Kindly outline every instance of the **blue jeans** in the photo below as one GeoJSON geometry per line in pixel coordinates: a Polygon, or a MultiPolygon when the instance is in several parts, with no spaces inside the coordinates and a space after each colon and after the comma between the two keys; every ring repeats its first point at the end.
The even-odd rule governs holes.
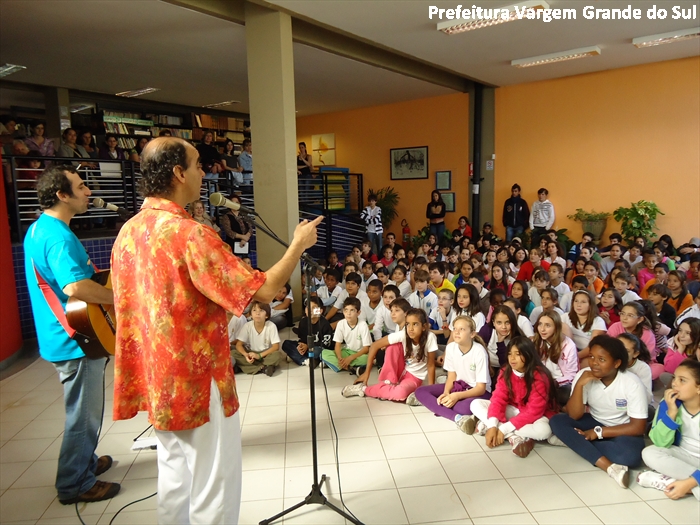
{"type": "Polygon", "coordinates": [[[95,472],[97,465],[96,451],[102,419],[104,403],[104,371],[107,359],[94,359],[83,358],[52,363],[58,372],[60,381],[63,385],[66,416],[65,428],[59,457],[56,484],[59,499],[71,499],[91,489],[96,482],[95,472]]]}
{"type": "Polygon", "coordinates": [[[381,234],[375,233],[369,233],[368,231],[367,236],[371,243],[371,249],[373,253],[377,255],[377,257],[381,258],[381,234]]]}
{"type": "Polygon", "coordinates": [[[521,227],[516,227],[506,226],[506,241],[509,242],[515,237],[519,237],[523,234],[524,230],[524,227],[520,226],[521,227]]]}
{"type": "Polygon", "coordinates": [[[575,429],[579,429],[584,431],[592,429],[596,426],[603,426],[588,413],[584,414],[579,420],[575,420],[568,415],[563,413],[553,416],[550,420],[550,426],[554,434],[571,449],[593,465],[603,456],[614,463],[627,466],[633,468],[640,464],[642,459],[642,451],[645,447],[644,438],[640,436],[622,436],[600,440],[587,441],[584,436],[580,435],[575,429]]]}
{"type": "Polygon", "coordinates": [[[430,224],[430,233],[435,235],[439,246],[441,242],[442,242],[445,230],[445,222],[440,222],[442,223],[430,224]]]}

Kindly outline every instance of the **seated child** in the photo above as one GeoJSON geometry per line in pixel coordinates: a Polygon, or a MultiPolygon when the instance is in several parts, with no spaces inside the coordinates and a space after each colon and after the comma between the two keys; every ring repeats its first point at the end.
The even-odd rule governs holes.
{"type": "Polygon", "coordinates": [[[368,283],[367,282],[366,292],[368,299],[367,303],[364,306],[364,313],[371,333],[375,322],[377,312],[382,305],[382,297],[383,285],[379,279],[374,279],[368,283]]]}
{"type": "Polygon", "coordinates": [[[511,297],[518,299],[520,301],[522,312],[523,310],[524,315],[529,317],[530,314],[535,307],[529,297],[529,287],[526,281],[518,280],[513,283],[511,287],[511,297]]]}
{"type": "Polygon", "coordinates": [[[662,490],[668,498],[675,500],[691,493],[700,501],[700,433],[697,419],[700,412],[700,363],[688,358],[677,367],[671,388],[667,390],[659,407],[649,436],[653,444],[642,451],[644,462],[653,470],[640,473],[637,480],[640,486],[662,490]]]}
{"type": "MultiPolygon", "coordinates": [[[[361,282],[361,278],[359,274],[355,272],[349,272],[345,278],[345,289],[340,292],[333,306],[327,312],[325,317],[330,322],[332,327],[335,329],[339,321],[341,321],[344,315],[342,312],[345,302],[349,298],[356,298],[360,301],[362,309],[369,309],[369,298],[366,293],[360,289],[361,282]]],[[[360,320],[367,322],[367,315],[358,308],[360,315],[360,320]]],[[[346,263],[347,268],[351,263],[346,263]]]]}
{"type": "Polygon", "coordinates": [[[399,289],[401,297],[407,298],[412,294],[411,284],[406,277],[406,271],[404,267],[398,264],[394,269],[392,275],[392,279],[394,283],[399,289]]]}
{"type": "MultiPolygon", "coordinates": [[[[509,341],[513,338],[523,335],[518,324],[514,310],[505,304],[495,307],[491,320],[482,327],[478,332],[480,337],[485,343],[491,367],[497,373],[500,368],[506,364],[507,360],[507,346],[509,341]]],[[[494,378],[497,377],[494,373],[494,378]]]]}
{"type": "MultiPolygon", "coordinates": [[[[475,321],[477,333],[486,322],[485,316],[482,312],[476,287],[469,283],[460,286],[456,292],[456,299],[453,308],[456,316],[469,316],[475,321]]],[[[448,339],[448,343],[452,342],[452,336],[451,334],[453,327],[451,323],[448,327],[450,334],[448,339]]]]}
{"type": "Polygon", "coordinates": [[[293,302],[293,295],[289,283],[286,283],[279,291],[270,305],[271,311],[270,321],[275,324],[275,325],[279,331],[287,326],[287,317],[286,315],[293,302]]]}
{"type": "Polygon", "coordinates": [[[537,270],[533,275],[532,281],[533,285],[529,290],[529,297],[533,304],[537,307],[541,306],[541,292],[548,288],[550,279],[548,271],[544,270],[537,270]]]}
{"type": "Polygon", "coordinates": [[[543,363],[550,371],[557,385],[557,400],[561,406],[565,405],[571,392],[571,385],[579,369],[579,363],[577,349],[575,343],[562,332],[562,321],[558,313],[553,311],[549,313],[542,313],[536,323],[536,331],[533,341],[543,363]]]}
{"type": "MultiPolygon", "coordinates": [[[[313,360],[313,367],[318,366],[319,361],[320,349],[330,349],[332,346],[332,341],[334,332],[329,323],[323,316],[323,304],[320,298],[316,297],[311,297],[311,312],[312,332],[314,344],[310,352],[314,353],[313,360]]],[[[298,341],[288,340],[284,341],[282,345],[282,350],[299,366],[308,364],[309,356],[308,338],[309,332],[308,318],[305,311],[305,316],[300,320],[298,331],[299,337],[298,341]]]]}
{"type": "Polygon", "coordinates": [[[372,341],[367,323],[359,318],[361,311],[361,301],[354,297],[349,297],[344,301],[343,308],[344,319],[338,322],[333,339],[335,346],[335,350],[323,349],[322,354],[322,360],[330,368],[336,372],[342,370],[348,370],[352,373],[363,372],[367,361],[367,353],[372,341]]]}
{"type": "Polygon", "coordinates": [[[447,374],[447,379],[444,385],[437,384],[419,387],[415,393],[416,400],[437,415],[444,417],[455,422],[462,431],[467,432],[473,424],[467,416],[472,414],[470,407],[475,399],[490,399],[491,383],[489,368],[489,359],[484,342],[476,331],[476,326],[472,317],[458,316],[453,320],[453,342],[447,345],[443,367],[447,374]]]}
{"type": "Polygon", "coordinates": [[[338,284],[341,279],[341,275],[339,271],[332,268],[327,268],[324,273],[324,285],[317,287],[316,294],[322,301],[325,309],[327,310],[331,308],[337,300],[337,298],[343,290],[338,284]]]}
{"type": "Polygon", "coordinates": [[[621,340],[625,346],[628,354],[628,371],[635,374],[640,380],[644,386],[647,394],[647,402],[649,405],[653,404],[652,379],[652,373],[650,365],[651,361],[651,356],[649,351],[645,344],[636,335],[626,332],[618,335],[617,339],[621,340]]]}
{"type": "Polygon", "coordinates": [[[559,308],[558,297],[558,293],[552,288],[546,288],[540,292],[540,298],[541,304],[533,309],[529,317],[531,324],[535,325],[539,317],[543,313],[549,313],[553,311],[557,313],[561,316],[565,315],[564,311],[559,308]]]}
{"type": "Polygon", "coordinates": [[[417,270],[415,273],[415,291],[409,295],[408,301],[412,308],[418,308],[422,309],[429,315],[438,302],[436,294],[427,288],[430,280],[429,274],[423,270],[417,270]]]}
{"type": "Polygon", "coordinates": [[[344,397],[363,396],[416,404],[414,392],[427,377],[429,384],[434,384],[435,376],[434,353],[437,349],[437,342],[434,334],[430,332],[426,314],[421,309],[410,309],[406,315],[406,322],[403,330],[387,336],[372,344],[365,372],[359,376],[355,384],[346,386],[341,392],[344,397]],[[372,365],[379,349],[386,347],[385,361],[379,375],[378,384],[367,386],[372,365]]]}
{"type": "Polygon", "coordinates": [[[516,316],[517,324],[521,334],[522,335],[531,339],[534,335],[534,330],[532,324],[524,313],[522,309],[520,300],[519,300],[514,297],[508,297],[504,303],[504,305],[510,307],[516,316]]]}
{"type": "Polygon", "coordinates": [[[620,295],[623,303],[624,304],[631,301],[636,301],[642,298],[630,288],[633,281],[633,276],[626,272],[620,272],[613,278],[613,285],[620,295]]]}
{"type": "Polygon", "coordinates": [[[622,341],[606,335],[602,335],[590,340],[591,355],[589,362],[592,368],[581,370],[576,376],[571,395],[566,407],[566,413],[558,414],[550,418],[550,426],[556,439],[550,438],[551,443],[561,442],[595,466],[606,472],[624,489],[629,485],[629,468],[635,468],[641,461],[641,454],[644,447],[644,434],[648,414],[646,390],[635,374],[626,371],[628,363],[628,354],[622,341]]]}
{"type": "Polygon", "coordinates": [[[382,301],[375,311],[375,320],[371,331],[374,341],[381,339],[383,336],[396,331],[396,325],[392,320],[390,307],[393,301],[400,296],[398,288],[394,285],[389,284],[384,287],[382,291],[382,301]]]}
{"type": "Polygon", "coordinates": [[[467,427],[467,434],[473,433],[475,429],[481,435],[486,435],[486,444],[490,449],[501,445],[507,438],[515,455],[523,458],[527,457],[534,447],[536,441],[547,440],[552,434],[548,420],[560,411],[556,399],[556,386],[548,369],[542,364],[534,344],[524,336],[511,338],[507,348],[507,361],[499,375],[495,390],[489,400],[476,400],[472,405],[472,411],[479,422],[476,426],[473,418],[467,427]]]}
{"type": "Polygon", "coordinates": [[[569,292],[570,288],[568,284],[564,281],[564,268],[561,264],[557,263],[553,263],[548,270],[548,274],[550,278],[549,286],[555,289],[558,293],[560,297],[569,292]]]}
{"type": "Polygon", "coordinates": [[[468,280],[468,284],[471,284],[476,290],[478,297],[480,309],[484,316],[488,315],[491,306],[490,301],[490,292],[484,285],[484,274],[478,271],[474,271],[470,276],[468,280]]]}
{"type": "Polygon", "coordinates": [[[693,318],[689,318],[682,321],[675,336],[669,342],[664,359],[664,384],[670,384],[668,375],[674,374],[678,365],[686,359],[693,359],[700,360],[700,319],[693,318]]]}
{"type": "Polygon", "coordinates": [[[371,261],[365,261],[362,267],[362,277],[361,290],[366,291],[368,283],[377,278],[377,276],[374,272],[373,265],[371,261]]]}
{"type": "Polygon", "coordinates": [[[600,296],[599,309],[599,315],[604,321],[608,329],[613,325],[620,322],[620,313],[623,305],[619,293],[613,288],[609,288],[603,290],[600,296]]]}
{"type": "Polygon", "coordinates": [[[268,376],[272,376],[281,358],[279,351],[280,341],[277,327],[269,320],[271,312],[269,305],[263,304],[258,301],[252,301],[250,313],[252,319],[241,328],[237,336],[237,352],[233,353],[237,365],[245,374],[255,374],[263,372],[268,376]]]}
{"type": "Polygon", "coordinates": [[[438,295],[438,304],[432,311],[429,316],[429,321],[431,330],[436,336],[439,345],[445,345],[449,336],[449,327],[455,316],[455,310],[453,309],[454,293],[450,290],[444,289],[438,295]]]}

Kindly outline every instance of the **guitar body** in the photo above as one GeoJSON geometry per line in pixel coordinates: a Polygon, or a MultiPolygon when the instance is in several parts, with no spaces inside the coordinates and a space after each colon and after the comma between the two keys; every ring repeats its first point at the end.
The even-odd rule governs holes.
{"type": "MultiPolygon", "coordinates": [[[[74,338],[88,358],[93,359],[107,357],[115,354],[116,330],[116,319],[114,311],[114,305],[105,305],[89,303],[73,298],[69,298],[66,309],[66,317],[69,325],[78,332],[74,338]]],[[[92,279],[99,284],[111,289],[111,277],[109,269],[95,273],[92,279]]]]}

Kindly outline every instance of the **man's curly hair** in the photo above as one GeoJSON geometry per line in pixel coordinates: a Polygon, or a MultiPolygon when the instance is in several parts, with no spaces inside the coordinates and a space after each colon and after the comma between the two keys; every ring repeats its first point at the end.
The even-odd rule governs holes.
{"type": "Polygon", "coordinates": [[[44,170],[37,180],[37,195],[39,203],[42,209],[49,209],[59,202],[57,192],[63,193],[69,196],[73,196],[72,184],[65,172],[77,173],[76,169],[71,165],[55,165],[44,170]]]}
{"type": "Polygon", "coordinates": [[[141,156],[141,168],[142,178],[139,184],[139,191],[143,197],[160,196],[166,196],[171,193],[174,176],[173,168],[179,165],[183,170],[187,170],[187,153],[186,142],[180,138],[158,138],[145,146],[141,156]]]}

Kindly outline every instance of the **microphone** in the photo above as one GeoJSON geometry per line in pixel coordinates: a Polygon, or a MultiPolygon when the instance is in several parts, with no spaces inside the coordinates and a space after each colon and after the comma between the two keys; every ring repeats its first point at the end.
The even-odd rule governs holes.
{"type": "Polygon", "coordinates": [[[258,214],[253,210],[236,202],[226,198],[223,194],[218,192],[216,193],[212,193],[209,198],[209,202],[213,205],[219,207],[225,207],[232,210],[241,212],[247,214],[258,216],[258,214]]]}
{"type": "Polygon", "coordinates": [[[121,219],[126,220],[131,219],[132,215],[127,209],[120,207],[110,203],[105,202],[102,198],[94,198],[92,201],[92,205],[97,208],[106,209],[117,213],[121,219]]]}

